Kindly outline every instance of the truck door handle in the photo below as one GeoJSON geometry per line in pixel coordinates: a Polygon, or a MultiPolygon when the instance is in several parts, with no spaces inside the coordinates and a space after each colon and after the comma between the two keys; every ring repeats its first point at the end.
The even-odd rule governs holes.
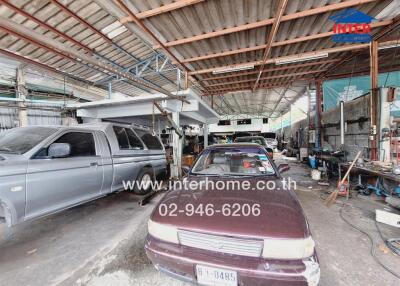
{"type": "Polygon", "coordinates": [[[98,163],[96,162],[91,162],[90,164],[91,168],[93,166],[98,166],[98,163]]]}

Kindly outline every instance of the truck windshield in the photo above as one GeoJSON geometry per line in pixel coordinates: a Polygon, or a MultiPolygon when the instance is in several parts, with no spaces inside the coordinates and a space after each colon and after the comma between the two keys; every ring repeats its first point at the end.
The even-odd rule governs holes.
{"type": "Polygon", "coordinates": [[[22,127],[18,128],[12,129],[0,135],[0,153],[21,154],[25,153],[31,149],[49,136],[57,131],[57,128],[39,127],[22,127]]]}

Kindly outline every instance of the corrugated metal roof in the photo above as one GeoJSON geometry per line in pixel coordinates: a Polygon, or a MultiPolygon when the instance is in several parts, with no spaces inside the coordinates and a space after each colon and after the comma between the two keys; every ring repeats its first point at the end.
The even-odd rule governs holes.
{"type": "MultiPolygon", "coordinates": [[[[347,0],[310,0],[288,1],[271,48],[269,59],[277,58],[330,49],[328,58],[277,66],[273,61],[266,63],[256,90],[251,91],[255,83],[269,34],[272,30],[280,0],[175,0],[90,0],[52,0],[46,1],[12,0],[7,1],[23,11],[17,11],[1,2],[0,16],[66,45],[72,49],[87,53],[94,51],[97,58],[107,61],[114,68],[122,70],[129,69],[142,62],[139,69],[143,67],[145,62],[164,50],[157,51],[152,48],[151,36],[134,24],[135,20],[140,21],[179,61],[178,65],[188,70],[197,89],[205,96],[215,94],[213,105],[223,113],[276,114],[284,111],[290,101],[302,94],[307,83],[322,75],[358,72],[347,62],[340,63],[357,49],[346,50],[350,44],[334,43],[330,38],[333,24],[329,17],[348,7],[355,8],[381,21],[394,19],[400,12],[400,7],[392,4],[393,0],[347,0]],[[215,75],[211,71],[225,66],[252,63],[255,69],[215,75]],[[24,13],[41,20],[64,35],[50,30],[27,17],[24,13]],[[139,19],[130,19],[121,4],[122,2],[139,19]],[[65,5],[73,15],[60,8],[60,3],[65,5]]],[[[113,73],[94,64],[69,58],[67,52],[58,53],[45,46],[40,46],[12,32],[0,28],[0,44],[1,48],[60,70],[93,83],[107,82],[113,73]]],[[[162,74],[156,72],[161,62],[150,61],[140,78],[153,87],[176,91],[178,78],[175,64],[167,63],[162,74]]],[[[119,79],[113,82],[113,89],[133,96],[152,89],[119,79]]],[[[382,67],[394,69],[393,62],[386,51],[382,51],[382,67]]],[[[372,34],[389,25],[391,21],[384,21],[372,29],[372,34]]],[[[360,71],[368,63],[360,60],[360,71]]],[[[400,38],[392,34],[392,39],[400,38]]]]}

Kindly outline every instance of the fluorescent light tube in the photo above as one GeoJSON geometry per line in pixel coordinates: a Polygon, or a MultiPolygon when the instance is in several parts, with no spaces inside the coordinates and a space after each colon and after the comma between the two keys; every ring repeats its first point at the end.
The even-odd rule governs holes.
{"type": "Polygon", "coordinates": [[[328,57],[328,53],[319,53],[317,54],[312,55],[308,56],[305,56],[289,57],[276,60],[275,63],[277,65],[281,65],[286,64],[299,62],[311,60],[324,58],[328,57]]]}
{"type": "Polygon", "coordinates": [[[394,48],[400,47],[400,43],[396,43],[398,44],[392,44],[380,46],[378,49],[380,50],[394,48]]]}
{"type": "Polygon", "coordinates": [[[253,69],[254,69],[254,64],[249,65],[249,64],[245,65],[239,65],[226,68],[217,69],[212,72],[214,74],[219,74],[231,72],[238,71],[253,69]]]}

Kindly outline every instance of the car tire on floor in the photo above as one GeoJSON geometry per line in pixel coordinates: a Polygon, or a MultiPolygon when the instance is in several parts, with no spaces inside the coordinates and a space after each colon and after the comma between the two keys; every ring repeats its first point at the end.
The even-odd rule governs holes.
{"type": "Polygon", "coordinates": [[[152,185],[154,181],[154,175],[153,171],[149,168],[143,168],[141,172],[139,174],[133,189],[133,192],[138,195],[145,195],[151,192],[152,190],[152,185]]]}

